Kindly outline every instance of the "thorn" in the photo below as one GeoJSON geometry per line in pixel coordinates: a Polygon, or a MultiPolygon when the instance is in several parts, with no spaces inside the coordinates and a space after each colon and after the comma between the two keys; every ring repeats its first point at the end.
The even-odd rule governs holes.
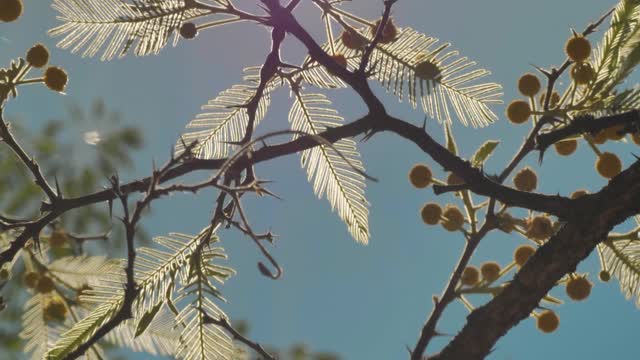
{"type": "Polygon", "coordinates": [[[109,199],[108,201],[109,215],[110,218],[113,218],[113,199],[109,199]]]}
{"type": "Polygon", "coordinates": [[[546,148],[542,149],[540,149],[540,153],[538,161],[539,164],[542,164],[545,151],[546,151],[546,148]]]}
{"type": "Polygon", "coordinates": [[[59,182],[57,176],[54,176],[54,180],[56,188],[56,196],[58,199],[62,198],[62,190],[61,190],[59,182]]]}

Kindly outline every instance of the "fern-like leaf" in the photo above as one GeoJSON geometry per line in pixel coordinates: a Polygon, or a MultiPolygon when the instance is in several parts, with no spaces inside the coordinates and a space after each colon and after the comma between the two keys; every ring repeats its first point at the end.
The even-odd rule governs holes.
{"type": "Polygon", "coordinates": [[[299,73],[304,81],[315,87],[326,89],[346,88],[346,84],[340,79],[334,75],[328,72],[326,68],[315,61],[311,61],[309,57],[307,57],[299,73]]]}
{"type": "Polygon", "coordinates": [[[178,344],[179,336],[173,328],[175,316],[169,312],[161,310],[160,314],[154,319],[143,334],[135,336],[136,329],[136,325],[135,321],[130,320],[117,327],[105,336],[105,340],[119,347],[125,347],[137,352],[142,352],[154,355],[162,355],[169,356],[173,355],[178,344]]]}
{"type": "Polygon", "coordinates": [[[596,114],[599,115],[611,115],[626,112],[640,108],[640,87],[636,86],[636,87],[618,92],[614,92],[614,94],[603,101],[603,109],[596,114]]]}
{"type": "Polygon", "coordinates": [[[46,303],[46,296],[41,294],[36,294],[25,303],[24,310],[22,317],[22,330],[20,334],[20,338],[27,340],[24,351],[31,354],[31,359],[42,359],[44,355],[55,340],[58,335],[57,331],[49,327],[45,319],[44,310],[46,303]]]}
{"type": "Polygon", "coordinates": [[[54,0],[52,7],[60,14],[58,18],[65,23],[50,30],[49,34],[54,37],[65,36],[57,45],[62,48],[69,49],[74,53],[84,48],[82,56],[94,57],[103,48],[102,60],[110,60],[116,57],[123,57],[133,47],[137,56],[141,56],[158,53],[169,41],[170,35],[174,34],[173,46],[175,46],[179,38],[178,30],[184,21],[206,14],[208,10],[187,6],[185,0],[54,0]]]}
{"type": "Polygon", "coordinates": [[[229,270],[209,263],[213,258],[226,257],[219,249],[213,249],[203,249],[201,256],[194,256],[189,267],[189,276],[187,282],[180,292],[181,294],[175,302],[187,302],[186,307],[176,316],[176,325],[182,327],[179,346],[176,353],[179,358],[187,360],[231,360],[234,354],[233,339],[220,327],[206,323],[205,314],[215,319],[228,318],[226,314],[214,303],[212,299],[224,300],[211,279],[221,282],[233,273],[229,270]]]}
{"type": "Polygon", "coordinates": [[[605,33],[602,41],[594,51],[593,64],[596,75],[596,81],[592,82],[586,89],[581,89],[580,95],[594,102],[609,96],[616,86],[620,84],[637,64],[639,54],[633,54],[633,49],[638,48],[640,26],[640,0],[622,0],[616,7],[611,17],[610,27],[605,33]]]}
{"type": "Polygon", "coordinates": [[[63,359],[63,358],[93,335],[97,329],[112,318],[122,305],[123,298],[121,288],[115,287],[110,289],[112,294],[117,294],[106,298],[104,302],[92,311],[89,315],[78,322],[70,329],[63,333],[55,344],[46,355],[46,359],[51,360],[63,359]]]}
{"type": "Polygon", "coordinates": [[[634,298],[637,306],[640,307],[640,242],[636,240],[608,240],[603,243],[598,245],[600,257],[604,266],[612,275],[618,279],[620,286],[622,292],[628,300],[634,298]]]}
{"type": "MultiPolygon", "coordinates": [[[[341,219],[347,224],[349,232],[356,241],[364,244],[368,243],[369,235],[367,201],[364,194],[365,185],[363,176],[357,172],[337,154],[336,150],[348,159],[351,164],[360,170],[364,170],[355,141],[348,139],[341,139],[334,144],[335,150],[323,144],[302,152],[301,163],[307,170],[308,180],[313,182],[314,193],[319,197],[326,195],[332,209],[336,209],[341,219]]],[[[294,102],[289,115],[293,130],[316,135],[331,127],[340,126],[343,119],[334,109],[328,108],[331,103],[323,94],[303,94],[299,91],[294,91],[294,102]]]]}
{"type": "MultiPolygon", "coordinates": [[[[449,50],[450,43],[438,44],[438,39],[424,35],[410,28],[404,28],[399,33],[396,40],[388,44],[379,44],[372,53],[370,62],[374,76],[387,90],[397,96],[401,102],[406,96],[410,104],[415,108],[421,103],[423,111],[431,117],[443,122],[451,122],[453,112],[464,125],[485,126],[495,121],[497,117],[489,106],[501,103],[502,87],[495,83],[479,83],[478,81],[491,73],[486,70],[476,68],[476,63],[465,57],[460,57],[458,51],[449,50]]],[[[352,68],[359,66],[362,51],[346,48],[339,39],[334,44],[335,52],[343,54],[352,68]]],[[[302,72],[303,78],[315,86],[320,86],[328,80],[321,80],[325,76],[333,77],[324,70],[321,77],[307,71],[302,72]]],[[[361,35],[369,41],[367,29],[363,29],[361,35]]],[[[317,72],[316,65],[308,68],[317,72]]],[[[325,50],[329,50],[330,46],[325,44],[325,50]]]]}
{"type": "MultiPolygon", "coordinates": [[[[260,69],[255,67],[246,69],[250,74],[245,77],[245,83],[236,85],[219,93],[217,97],[209,101],[201,110],[206,110],[186,125],[187,129],[197,129],[196,131],[184,133],[175,146],[176,154],[182,153],[184,149],[195,141],[198,142],[192,150],[195,157],[205,159],[225,158],[234,146],[229,142],[239,142],[245,134],[249,119],[246,104],[254,97],[259,81],[259,77],[256,73],[260,69]]],[[[270,104],[270,93],[281,84],[279,79],[272,79],[265,88],[257,109],[255,121],[255,127],[263,119],[270,104]]]]}
{"type": "MultiPolygon", "coordinates": [[[[188,277],[188,264],[194,254],[210,232],[206,229],[196,236],[172,233],[168,236],[154,238],[154,241],[162,247],[161,249],[153,248],[139,248],[136,264],[136,281],[139,288],[139,294],[133,306],[134,318],[134,323],[138,323],[139,319],[152,307],[165,301],[167,293],[171,293],[175,284],[176,279],[181,279],[184,283],[188,277]]],[[[64,333],[54,347],[48,354],[48,359],[60,359],[91,337],[99,327],[113,317],[123,304],[124,294],[122,285],[125,281],[122,270],[106,275],[99,285],[88,291],[80,299],[82,303],[97,306],[90,314],[64,333]]],[[[217,238],[211,238],[210,242],[215,242],[217,238]]],[[[215,251],[222,252],[217,247],[215,251]]]]}
{"type": "Polygon", "coordinates": [[[75,288],[80,288],[84,285],[97,285],[105,275],[114,272],[122,262],[115,260],[109,260],[105,257],[101,256],[80,256],[76,257],[70,256],[56,260],[48,265],[48,270],[54,274],[58,279],[75,288]]]}

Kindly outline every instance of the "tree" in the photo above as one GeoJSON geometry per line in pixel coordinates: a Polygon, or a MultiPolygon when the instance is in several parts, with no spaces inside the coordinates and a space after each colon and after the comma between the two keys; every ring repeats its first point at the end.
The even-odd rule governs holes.
{"type": "MultiPolygon", "coordinates": [[[[63,333],[52,347],[38,347],[49,358],[75,358],[83,354],[101,356],[97,341],[113,335],[125,342],[141,341],[151,347],[170,346],[166,351],[182,358],[233,358],[238,342],[266,358],[274,358],[263,347],[236,331],[216,301],[223,300],[218,285],[231,276],[234,270],[218,262],[227,255],[217,243],[220,226],[232,227],[251,239],[268,261],[257,264],[262,275],[278,280],[283,270],[269,250],[275,235],[255,231],[242,202],[250,195],[275,196],[255,166],[285,155],[302,152],[302,162],[318,196],[326,196],[356,241],[366,243],[369,238],[367,201],[364,196],[364,182],[376,180],[365,172],[354,138],[363,135],[366,141],[385,131],[416,145],[449,174],[446,181],[437,180],[431,167],[419,164],[410,170],[410,182],[419,189],[432,185],[435,194],[455,193],[459,205],[427,204],[420,213],[424,222],[462,235],[467,242],[442,294],[434,298],[433,309],[410,350],[411,359],[422,359],[431,340],[439,334],[438,324],[445,309],[456,299],[472,310],[461,330],[432,359],[483,359],[506,332],[531,315],[542,332],[554,332],[559,318],[547,305],[561,302],[548,293],[555,286],[564,286],[570,298],[584,301],[594,284],[575,269],[593,251],[601,257],[601,281],[615,277],[628,297],[638,297],[637,231],[614,233],[612,229],[637,215],[639,163],[624,168],[614,152],[599,150],[604,141],[619,141],[627,137],[638,143],[638,90],[623,85],[638,61],[637,22],[639,1],[626,0],[566,41],[566,59],[559,67],[538,68],[539,75],[528,74],[520,78],[518,88],[526,100],[515,100],[507,106],[506,116],[515,126],[531,122],[532,129],[511,161],[496,176],[483,171],[485,162],[500,142],[488,139],[467,161],[461,157],[451,124],[454,117],[465,125],[486,126],[498,119],[491,107],[500,102],[501,86],[482,82],[488,72],[439,41],[409,28],[400,28],[390,16],[397,1],[385,0],[382,18],[371,22],[345,10],[341,1],[312,0],[322,13],[326,29],[326,44],[320,46],[294,14],[301,1],[262,0],[256,13],[242,10],[230,1],[91,1],[55,0],[62,24],[50,33],[62,37],[59,46],[107,60],[132,52],[141,56],[159,52],[172,39],[194,39],[199,31],[237,22],[251,22],[271,29],[271,49],[261,66],[248,68],[244,82],[220,93],[189,126],[170,159],[144,179],[125,183],[112,174],[108,189],[72,196],[62,189],[23,148],[3,119],[0,136],[29,172],[44,197],[38,216],[3,215],[1,224],[5,240],[0,259],[6,279],[20,252],[34,260],[66,232],[49,224],[72,210],[107,202],[110,214],[115,209],[123,224],[127,259],[102,263],[108,276],[72,285],[55,276],[46,258],[36,267],[24,262],[37,293],[31,303],[42,300],[46,315],[29,312],[29,317],[62,322],[63,333]],[[210,223],[196,235],[173,234],[155,239],[157,247],[136,247],[136,231],[145,211],[153,201],[177,192],[199,192],[209,187],[218,191],[210,223]],[[610,182],[592,195],[580,191],[569,196],[537,194],[537,173],[521,164],[533,152],[548,160],[551,145],[559,155],[570,156],[579,142],[590,145],[597,157],[596,170],[610,182]],[[531,244],[516,248],[513,262],[503,268],[490,261],[477,270],[469,261],[486,235],[500,231],[524,236],[531,244]],[[377,80],[390,92],[440,121],[446,131],[443,146],[425,128],[391,115],[370,85],[377,80]],[[290,129],[257,136],[253,130],[265,117],[271,94],[281,87],[291,91],[290,129]],[[366,115],[347,123],[332,107],[328,95],[313,88],[329,90],[344,87],[354,90],[365,105],[366,115]],[[300,42],[309,54],[300,65],[286,64],[280,47],[292,38],[300,42]],[[476,310],[467,299],[467,294],[487,294],[492,298],[476,310]],[[182,332],[174,343],[157,341],[171,325],[182,332]],[[191,184],[186,176],[198,170],[211,170],[213,176],[191,184]],[[594,30],[610,23],[595,51],[591,49],[594,30]],[[274,137],[289,135],[293,140],[276,144],[274,137]],[[85,313],[74,321],[66,313],[85,313]],[[513,174],[514,187],[504,184],[513,174]]],[[[37,46],[2,72],[2,108],[23,84],[43,83],[55,91],[64,91],[67,78],[63,69],[48,66],[41,77],[26,78],[27,74],[47,65],[48,50],[37,46]]],[[[21,1],[3,0],[2,21],[9,22],[21,15],[21,1]]],[[[79,258],[70,258],[64,269],[75,268],[79,258]]]]}

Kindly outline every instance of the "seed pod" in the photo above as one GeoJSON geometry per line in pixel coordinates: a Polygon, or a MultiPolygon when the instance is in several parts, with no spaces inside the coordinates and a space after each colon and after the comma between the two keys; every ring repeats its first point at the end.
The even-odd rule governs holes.
{"type": "Polygon", "coordinates": [[[540,91],[541,87],[541,82],[536,75],[528,73],[519,78],[518,84],[518,88],[521,94],[525,96],[532,97],[536,95],[540,91]]]}
{"type": "Polygon", "coordinates": [[[409,180],[412,185],[417,188],[425,188],[431,183],[432,179],[432,173],[429,167],[423,164],[417,164],[412,167],[409,173],[409,180]]]}
{"type": "Polygon", "coordinates": [[[441,69],[435,64],[429,60],[425,60],[416,65],[415,71],[415,75],[425,80],[439,80],[442,76],[441,69]]]}
{"type": "Polygon", "coordinates": [[[428,225],[434,225],[438,224],[442,215],[442,209],[439,204],[435,203],[429,203],[424,205],[421,211],[421,216],[424,223],[428,225]]]}
{"type": "Polygon", "coordinates": [[[480,273],[476,267],[472,266],[467,266],[463,271],[463,272],[460,279],[461,284],[467,286],[472,286],[478,283],[480,279],[480,273]]]}
{"type": "Polygon", "coordinates": [[[55,286],[55,285],[52,279],[46,276],[41,276],[43,277],[40,277],[37,284],[36,289],[38,292],[43,294],[48,293],[54,290],[55,286]]]}
{"type": "Polygon", "coordinates": [[[601,270],[599,274],[599,278],[602,282],[606,282],[610,281],[611,277],[611,276],[610,272],[606,270],[601,270]]]}
{"type": "Polygon", "coordinates": [[[570,198],[575,200],[576,199],[580,198],[588,194],[588,191],[581,189],[582,190],[577,190],[570,195],[570,198]]]}
{"type": "Polygon", "coordinates": [[[558,142],[554,144],[554,147],[557,153],[562,156],[568,156],[572,154],[576,151],[578,144],[577,140],[573,139],[569,139],[571,140],[566,140],[558,142]]]}
{"type": "Polygon", "coordinates": [[[34,68],[42,68],[48,63],[49,59],[49,52],[47,48],[42,44],[36,44],[28,50],[26,57],[27,62],[34,68]]]}
{"type": "Polygon", "coordinates": [[[365,47],[368,41],[363,36],[358,33],[354,31],[344,30],[340,38],[343,45],[348,48],[354,50],[359,50],[365,47]]]}
{"type": "Polygon", "coordinates": [[[23,4],[22,0],[2,0],[0,3],[0,21],[5,22],[12,22],[18,19],[22,15],[23,9],[23,4]]]}
{"type": "Polygon", "coordinates": [[[544,333],[552,333],[558,328],[559,324],[559,318],[556,313],[550,310],[546,310],[540,314],[537,318],[537,328],[544,333]]]}
{"type": "Polygon", "coordinates": [[[46,86],[50,89],[54,91],[61,92],[65,89],[68,79],[66,72],[62,69],[58,67],[52,66],[47,68],[44,74],[44,81],[46,86]]]}
{"type": "Polygon", "coordinates": [[[623,129],[623,125],[617,125],[604,129],[603,131],[608,140],[612,140],[617,141],[621,140],[626,135],[623,133],[621,133],[623,129]]]}
{"type": "Polygon", "coordinates": [[[531,168],[527,167],[518,172],[514,177],[513,182],[516,188],[521,191],[525,191],[529,192],[535,190],[537,186],[537,175],[531,168]]]}
{"type": "Polygon", "coordinates": [[[573,36],[566,42],[565,47],[565,51],[567,55],[572,61],[577,62],[582,62],[586,60],[590,56],[591,52],[591,45],[588,39],[582,36],[573,36]]]}
{"type": "Polygon", "coordinates": [[[585,300],[591,294],[592,283],[583,276],[576,277],[571,277],[566,286],[566,293],[572,300],[579,301],[585,300]]]}
{"type": "Polygon", "coordinates": [[[521,267],[522,266],[526,263],[531,256],[536,252],[535,248],[529,245],[521,245],[515,250],[514,255],[514,260],[517,265],[521,267]]]}
{"type": "Polygon", "coordinates": [[[554,232],[553,225],[551,221],[548,217],[543,215],[539,215],[528,221],[526,234],[530,239],[543,241],[547,239],[552,236],[554,232]]]}
{"type": "Polygon", "coordinates": [[[465,183],[463,179],[453,172],[449,174],[447,178],[447,184],[450,185],[461,185],[465,183]]]}
{"type": "Polygon", "coordinates": [[[182,24],[179,31],[181,36],[186,39],[192,39],[196,37],[198,33],[198,30],[195,24],[191,22],[187,22],[182,24]]]}
{"type": "MultiPolygon", "coordinates": [[[[397,36],[398,30],[390,17],[383,29],[382,35],[379,41],[379,43],[383,44],[387,44],[395,41],[397,36]]],[[[382,21],[382,19],[379,19],[372,28],[372,37],[375,36],[376,32],[382,21]]]]}
{"type": "Polygon", "coordinates": [[[577,63],[572,66],[570,74],[571,77],[574,82],[579,85],[585,85],[590,83],[595,77],[595,71],[590,64],[585,62],[586,63],[577,63]]]}
{"type": "Polygon", "coordinates": [[[483,263],[480,269],[481,275],[482,273],[482,278],[488,282],[492,282],[498,279],[499,278],[501,269],[499,264],[496,262],[486,262],[484,263],[483,263]]]}
{"type": "Polygon", "coordinates": [[[461,229],[464,224],[464,216],[460,210],[454,205],[447,205],[442,216],[446,219],[441,222],[443,227],[447,230],[452,232],[461,229]]]}
{"type": "Polygon", "coordinates": [[[54,297],[47,302],[44,307],[44,314],[45,320],[50,321],[55,320],[60,321],[64,321],[67,315],[67,309],[64,303],[60,298],[54,297]]]}
{"type": "Polygon", "coordinates": [[[610,179],[614,177],[620,173],[622,169],[622,164],[619,158],[615,154],[608,152],[603,152],[598,158],[596,162],[596,169],[599,174],[605,178],[610,179]]]}
{"type": "Polygon", "coordinates": [[[520,100],[516,100],[511,102],[507,108],[506,113],[508,120],[515,124],[523,124],[528,120],[531,115],[531,108],[528,102],[520,100]]]}

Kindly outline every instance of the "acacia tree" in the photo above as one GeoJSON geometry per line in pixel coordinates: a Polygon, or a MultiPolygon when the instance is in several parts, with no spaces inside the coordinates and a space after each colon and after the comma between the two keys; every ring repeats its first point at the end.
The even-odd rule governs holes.
{"type": "MultiPolygon", "coordinates": [[[[276,280],[283,270],[269,250],[275,235],[255,231],[242,205],[247,195],[274,196],[254,166],[298,151],[317,195],[326,196],[356,241],[367,244],[369,237],[365,181],[376,181],[365,172],[354,138],[363,134],[365,140],[381,132],[394,133],[415,145],[450,174],[445,181],[436,179],[428,165],[418,164],[409,171],[409,180],[417,189],[432,186],[435,194],[456,193],[460,205],[427,203],[421,211],[422,221],[458,233],[467,240],[442,294],[433,298],[433,307],[410,352],[411,359],[480,359],[488,355],[496,342],[520,321],[532,316],[541,332],[554,332],[560,321],[550,306],[562,303],[548,293],[555,286],[565,286],[568,296],[577,302],[588,297],[593,284],[583,275],[575,273],[576,266],[594,251],[601,257],[601,281],[616,277],[627,297],[638,297],[640,269],[637,241],[639,227],[623,235],[611,231],[640,212],[640,165],[637,161],[625,169],[616,154],[599,150],[607,140],[621,141],[627,136],[639,144],[638,114],[639,90],[620,86],[640,61],[639,32],[640,1],[625,0],[566,41],[564,63],[521,76],[517,86],[525,99],[509,103],[505,117],[515,125],[531,124],[531,130],[511,161],[496,175],[484,173],[483,165],[499,143],[489,139],[467,161],[459,155],[450,123],[456,118],[465,125],[486,126],[498,119],[490,106],[500,103],[501,86],[481,81],[490,73],[433,38],[394,23],[390,15],[397,0],[384,0],[381,18],[369,21],[341,8],[342,1],[312,0],[322,15],[326,31],[324,45],[314,39],[294,14],[301,1],[260,0],[261,12],[249,13],[229,0],[85,0],[53,0],[63,24],[49,32],[62,38],[58,46],[107,60],[133,52],[139,56],[158,53],[170,40],[195,39],[199,31],[237,22],[247,22],[271,29],[271,49],[260,66],[247,68],[244,82],[220,93],[188,127],[177,142],[173,156],[145,179],[124,183],[114,174],[107,189],[74,196],[64,193],[20,143],[5,120],[0,123],[0,136],[6,148],[20,160],[44,196],[38,216],[24,217],[8,214],[0,217],[2,275],[5,283],[21,258],[27,271],[23,279],[35,295],[27,304],[24,334],[35,357],[73,359],[83,355],[102,358],[99,342],[104,339],[126,346],[187,358],[228,359],[245,356],[246,346],[268,360],[276,357],[235,329],[216,301],[223,300],[218,286],[233,274],[232,268],[217,263],[226,256],[216,233],[221,226],[232,227],[252,240],[268,262],[257,265],[263,275],[276,280]],[[106,261],[81,253],[51,262],[49,253],[67,234],[51,224],[69,211],[103,203],[119,209],[127,250],[127,259],[106,261]],[[196,235],[173,234],[156,238],[157,247],[136,247],[136,231],[147,207],[156,200],[176,192],[198,192],[208,187],[219,190],[210,222],[196,235]],[[552,145],[560,156],[570,156],[582,141],[596,153],[596,171],[610,182],[594,194],[579,190],[569,197],[536,193],[537,177],[531,168],[521,168],[524,158],[538,154],[540,161],[552,145]],[[385,89],[444,124],[446,144],[439,144],[425,128],[390,115],[370,86],[377,80],[385,89]],[[483,239],[494,230],[524,237],[531,243],[516,248],[513,263],[503,267],[493,261],[474,268],[469,261],[483,239]],[[424,353],[437,330],[443,310],[456,299],[471,309],[466,323],[444,348],[429,357],[424,353]],[[264,118],[273,92],[286,87],[291,93],[290,129],[258,136],[253,131],[264,118]],[[313,88],[328,90],[347,87],[354,89],[366,107],[366,115],[347,123],[332,107],[328,97],[313,88]],[[284,41],[298,41],[309,53],[301,65],[287,64],[279,54],[284,41]],[[209,170],[213,174],[206,181],[187,183],[184,176],[198,170],[209,170]],[[491,298],[483,305],[474,309],[466,294],[488,294],[491,298]],[[608,22],[605,34],[593,51],[589,35],[608,22]],[[565,76],[570,80],[565,88],[557,81],[565,76]],[[291,141],[277,142],[281,136],[289,136],[291,141]],[[512,186],[504,183],[515,173],[512,186]]],[[[1,114],[20,86],[41,82],[54,91],[64,91],[68,76],[62,68],[47,66],[49,54],[44,46],[38,44],[0,73],[1,114]],[[42,77],[28,77],[42,68],[42,77]]],[[[22,14],[22,0],[1,0],[0,21],[11,22],[22,14]]]]}

